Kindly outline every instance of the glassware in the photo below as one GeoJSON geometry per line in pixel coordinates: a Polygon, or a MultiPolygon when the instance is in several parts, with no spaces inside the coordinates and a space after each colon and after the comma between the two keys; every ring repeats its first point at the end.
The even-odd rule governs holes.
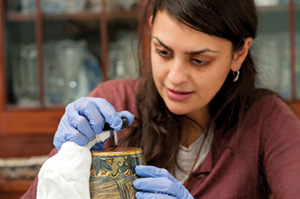
{"type": "Polygon", "coordinates": [[[14,92],[14,96],[18,105],[23,106],[35,106],[39,104],[38,97],[39,99],[39,90],[37,64],[37,50],[35,44],[30,44],[28,45],[17,45],[12,47],[12,57],[11,61],[12,67],[12,88],[14,92]]]}
{"type": "Polygon", "coordinates": [[[295,44],[296,52],[295,50],[296,74],[296,86],[295,84],[296,90],[296,97],[299,101],[300,99],[300,0],[294,0],[295,12],[295,32],[296,30],[295,39],[295,44]]]}
{"type": "Polygon", "coordinates": [[[108,12],[119,11],[130,11],[134,10],[134,9],[137,5],[138,4],[138,0],[106,0],[106,4],[107,10],[108,12]]]}
{"type": "Polygon", "coordinates": [[[282,96],[286,98],[291,98],[291,78],[289,56],[289,39],[288,41],[289,33],[272,33],[270,34],[261,34],[255,41],[252,48],[254,56],[255,61],[257,66],[258,76],[258,83],[259,87],[267,88],[273,90],[277,92],[282,96]]]}
{"type": "MultiPolygon", "coordinates": [[[[41,4],[42,10],[45,13],[53,13],[72,12],[78,12],[84,10],[85,7],[87,3],[87,0],[62,0],[64,1],[58,0],[41,0],[41,4]]],[[[35,1],[37,0],[20,0],[19,2],[15,3],[9,3],[14,7],[19,4],[20,8],[23,13],[34,13],[35,11],[35,1]]]]}
{"type": "Polygon", "coordinates": [[[256,64],[258,73],[257,86],[270,89],[275,91],[279,93],[283,98],[291,99],[292,95],[291,88],[291,78],[290,45],[290,33],[289,35],[290,28],[288,23],[286,23],[289,19],[288,4],[279,6],[280,9],[263,9],[258,13],[259,18],[258,35],[254,40],[251,50],[253,53],[253,57],[256,64]]]}
{"type": "Polygon", "coordinates": [[[295,55],[296,59],[296,98],[299,99],[300,99],[300,33],[298,33],[298,35],[297,33],[295,37],[296,47],[296,57],[295,55]]]}
{"type": "Polygon", "coordinates": [[[45,93],[46,104],[67,104],[75,100],[80,97],[85,96],[99,83],[103,81],[99,64],[96,59],[87,49],[86,42],[82,40],[81,41],[63,40],[61,41],[49,42],[44,45],[44,61],[45,93]]]}
{"type": "MultiPolygon", "coordinates": [[[[62,41],[47,42],[44,46],[44,77],[45,103],[49,105],[54,104],[66,104],[71,102],[82,96],[86,96],[97,84],[103,81],[98,61],[87,49],[85,41],[62,40],[62,41]]],[[[38,105],[39,101],[38,73],[37,68],[37,52],[35,44],[29,44],[27,45],[15,46],[12,51],[13,53],[12,66],[13,70],[12,85],[16,101],[17,104],[21,106],[31,106],[38,105]]]]}
{"type": "Polygon", "coordinates": [[[115,41],[110,42],[109,53],[109,65],[112,67],[109,67],[109,78],[111,79],[130,78],[137,78],[139,73],[136,61],[136,54],[135,50],[137,49],[137,41],[133,38],[133,33],[127,30],[118,30],[117,32],[116,30],[114,37],[117,38],[115,41]]]}
{"type": "Polygon", "coordinates": [[[279,5],[280,0],[255,0],[256,5],[261,6],[268,6],[275,5],[279,5]]]}
{"type": "Polygon", "coordinates": [[[8,21],[5,26],[6,36],[5,47],[6,45],[6,72],[8,76],[7,81],[7,88],[8,104],[17,104],[21,106],[35,106],[39,105],[39,88],[38,81],[37,52],[37,48],[35,44],[33,44],[35,36],[34,28],[34,24],[32,21],[20,22],[19,21],[15,22],[8,21]]]}

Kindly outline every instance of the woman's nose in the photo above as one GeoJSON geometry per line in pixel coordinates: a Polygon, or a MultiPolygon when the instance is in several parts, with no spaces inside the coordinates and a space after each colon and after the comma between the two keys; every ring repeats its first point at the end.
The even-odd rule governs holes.
{"type": "Polygon", "coordinates": [[[171,83],[175,85],[177,84],[181,84],[187,82],[188,78],[187,70],[185,66],[184,67],[184,62],[180,60],[174,60],[174,62],[170,64],[170,70],[169,68],[168,78],[171,83]]]}

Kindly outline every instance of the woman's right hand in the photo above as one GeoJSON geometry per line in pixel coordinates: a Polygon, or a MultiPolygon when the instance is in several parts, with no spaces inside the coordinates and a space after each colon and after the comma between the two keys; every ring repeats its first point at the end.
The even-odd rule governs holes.
{"type": "Polygon", "coordinates": [[[79,145],[84,146],[90,142],[88,141],[97,134],[101,133],[104,127],[106,121],[110,126],[112,128],[119,132],[122,126],[122,119],[120,118],[126,117],[130,126],[134,119],[134,115],[127,111],[116,112],[115,108],[109,103],[105,99],[99,98],[86,97],[82,97],[77,100],[67,105],[65,113],[61,119],[57,130],[55,134],[53,143],[58,150],[60,150],[62,144],[68,141],[73,141],[79,145]]]}

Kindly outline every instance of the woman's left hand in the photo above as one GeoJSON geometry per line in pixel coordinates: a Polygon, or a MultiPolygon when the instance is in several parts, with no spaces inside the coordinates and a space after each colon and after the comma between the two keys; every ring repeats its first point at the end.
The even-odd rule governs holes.
{"type": "Polygon", "coordinates": [[[158,168],[153,166],[148,166],[138,165],[135,170],[138,176],[142,177],[135,180],[133,184],[138,191],[136,194],[137,199],[175,199],[194,199],[193,197],[185,187],[170,174],[167,170],[158,168]]]}

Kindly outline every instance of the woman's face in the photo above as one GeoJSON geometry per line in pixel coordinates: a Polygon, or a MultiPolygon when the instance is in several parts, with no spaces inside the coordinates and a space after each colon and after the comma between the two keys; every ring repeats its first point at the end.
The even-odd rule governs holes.
{"type": "Polygon", "coordinates": [[[231,69],[235,71],[241,66],[236,66],[234,60],[234,55],[232,52],[232,43],[227,40],[200,32],[188,27],[185,25],[174,20],[166,12],[162,11],[157,13],[154,21],[152,25],[151,54],[152,71],[155,84],[168,109],[175,114],[180,115],[185,115],[198,121],[204,116],[208,114],[208,105],[212,99],[220,89],[231,69]]]}

